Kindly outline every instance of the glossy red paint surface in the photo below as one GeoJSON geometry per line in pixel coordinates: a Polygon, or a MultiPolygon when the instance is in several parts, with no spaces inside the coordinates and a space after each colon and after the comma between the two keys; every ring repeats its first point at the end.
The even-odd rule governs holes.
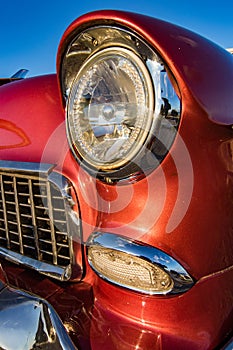
{"type": "Polygon", "coordinates": [[[208,274],[232,266],[232,248],[233,243],[232,230],[232,170],[231,166],[232,130],[224,126],[220,126],[210,122],[193,100],[192,107],[184,106],[180,134],[162,165],[146,178],[136,183],[123,186],[109,186],[98,181],[82,171],[70,153],[65,132],[65,116],[59,102],[55,76],[47,76],[28,80],[3,87],[1,95],[1,122],[4,127],[0,131],[4,133],[7,122],[13,125],[4,146],[3,139],[0,151],[1,159],[37,162],[41,161],[56,164],[59,171],[72,180],[77,192],[84,226],[84,241],[95,227],[107,230],[137,239],[141,239],[150,244],[159,247],[179,260],[196,279],[208,274]],[[18,138],[24,132],[26,144],[19,143],[18,138]],[[25,126],[21,128],[22,120],[26,121],[25,126]],[[209,258],[216,255],[218,259],[209,258]]]}
{"type": "Polygon", "coordinates": [[[110,286],[103,282],[99,283],[94,292],[96,298],[94,306],[94,314],[98,316],[92,324],[91,330],[93,337],[93,349],[101,349],[101,346],[106,346],[106,349],[117,348],[117,344],[122,344],[122,349],[145,349],[214,349],[220,342],[223,336],[226,332],[232,319],[232,312],[230,314],[228,304],[232,301],[232,297],[231,293],[233,285],[232,276],[232,271],[227,271],[217,275],[202,279],[188,292],[178,297],[164,298],[157,298],[141,296],[135,294],[133,298],[129,296],[126,292],[122,290],[113,298],[113,287],[110,286]],[[101,333],[106,334],[106,338],[101,337],[101,333]],[[225,325],[219,320],[224,319],[225,325]],[[217,328],[221,331],[216,333],[217,328]],[[212,291],[210,296],[208,290],[212,291]]]}
{"type": "Polygon", "coordinates": [[[93,230],[103,230],[124,235],[150,244],[161,249],[178,260],[198,282],[188,293],[173,298],[145,296],[110,285],[97,277],[86,264],[86,274],[81,284],[59,284],[3,262],[10,283],[46,298],[55,308],[66,325],[72,337],[86,349],[149,349],[213,349],[232,331],[233,279],[233,220],[232,216],[233,204],[233,132],[228,124],[233,124],[233,100],[228,97],[232,96],[233,64],[230,55],[210,42],[188,31],[164,22],[138,15],[113,11],[103,11],[85,15],[72,24],[63,35],[58,54],[58,71],[65,46],[79,26],[85,26],[105,20],[110,23],[114,21],[135,30],[157,49],[172,71],[180,88],[182,103],[182,116],[178,135],[169,153],[160,166],[148,176],[135,183],[111,186],[100,182],[80,168],[70,152],[65,129],[65,112],[61,102],[57,75],[33,78],[0,87],[0,159],[33,162],[46,162],[56,164],[56,169],[72,181],[80,208],[84,243],[93,230]]]}

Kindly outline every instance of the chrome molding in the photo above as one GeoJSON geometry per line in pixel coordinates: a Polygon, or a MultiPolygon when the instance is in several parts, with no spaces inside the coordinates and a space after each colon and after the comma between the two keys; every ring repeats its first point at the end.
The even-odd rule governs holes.
{"type": "MultiPolygon", "coordinates": [[[[165,294],[175,294],[183,293],[188,290],[194,285],[195,281],[180,264],[173,258],[164,252],[159,249],[145,244],[145,243],[137,241],[118,235],[112,233],[94,232],[90,237],[86,244],[87,248],[94,247],[99,247],[111,249],[116,251],[125,253],[131,256],[137,257],[145,260],[159,267],[167,273],[171,278],[173,282],[172,290],[165,294]]],[[[107,279],[104,275],[99,273],[93,266],[91,261],[89,259],[89,264],[100,277],[106,280],[111,283],[114,283],[114,282],[107,279]]],[[[142,292],[142,290],[135,288],[133,289],[137,291],[142,292]]],[[[122,287],[126,286],[116,283],[115,283],[122,287]]],[[[163,294],[165,293],[153,293],[156,294],[163,294]]]]}
{"type": "Polygon", "coordinates": [[[10,350],[33,349],[70,350],[78,349],[74,345],[60,319],[51,305],[47,302],[45,300],[22,291],[5,286],[0,292],[0,348],[10,350]]]}
{"type": "Polygon", "coordinates": [[[10,161],[0,160],[0,173],[9,174],[16,174],[19,176],[20,174],[24,176],[24,174],[25,174],[38,177],[39,174],[40,176],[41,177],[47,177],[48,175],[52,170],[55,166],[56,165],[46,163],[42,163],[24,162],[10,161]]]}
{"type": "Polygon", "coordinates": [[[50,164],[32,163],[5,161],[0,161],[0,255],[15,263],[22,264],[35,270],[60,280],[66,280],[73,279],[80,280],[82,275],[81,230],[78,213],[72,209],[76,201],[74,191],[70,182],[62,175],[53,171],[54,165],[50,164]],[[75,276],[73,273],[73,266],[75,266],[75,276]]]}
{"type": "Polygon", "coordinates": [[[26,267],[31,268],[39,272],[60,280],[67,280],[70,278],[71,274],[71,267],[70,263],[67,267],[62,267],[54,265],[49,264],[20,254],[2,247],[0,247],[0,255],[5,256],[3,257],[10,261],[17,264],[23,265],[26,267]]]}

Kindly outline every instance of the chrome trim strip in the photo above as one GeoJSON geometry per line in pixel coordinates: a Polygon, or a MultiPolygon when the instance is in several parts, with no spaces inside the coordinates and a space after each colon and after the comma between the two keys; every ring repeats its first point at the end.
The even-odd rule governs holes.
{"type": "Polygon", "coordinates": [[[17,264],[23,265],[40,273],[45,274],[50,277],[58,279],[62,281],[65,281],[70,279],[71,275],[71,265],[69,265],[63,268],[63,267],[53,265],[37,260],[31,258],[13,251],[11,251],[5,248],[1,247],[0,248],[0,255],[5,256],[3,257],[10,261],[17,264]]]}
{"type": "Polygon", "coordinates": [[[4,173],[4,175],[8,173],[12,175],[12,174],[23,175],[27,174],[36,175],[38,176],[38,174],[42,177],[47,177],[48,175],[52,170],[55,166],[54,164],[41,163],[27,162],[20,162],[10,161],[0,160],[0,174],[4,173]]]}
{"type": "Polygon", "coordinates": [[[45,300],[37,296],[26,293],[26,292],[5,286],[0,292],[0,348],[11,350],[30,349],[73,350],[77,349],[70,338],[61,320],[51,305],[45,300]]]}
{"type": "Polygon", "coordinates": [[[0,248],[0,255],[15,263],[24,265],[39,272],[63,281],[71,279],[80,281],[83,269],[81,241],[81,225],[78,213],[73,209],[74,205],[78,206],[72,185],[69,180],[59,173],[53,171],[54,165],[50,164],[31,163],[7,161],[0,161],[0,241],[2,246],[0,248]],[[13,207],[9,212],[9,205],[13,207]],[[10,202],[7,196],[10,196],[10,202]],[[32,251],[35,255],[34,259],[32,251]]]}
{"type": "Polygon", "coordinates": [[[64,202],[66,214],[68,232],[72,233],[71,234],[71,238],[69,241],[69,248],[71,255],[72,259],[71,264],[75,265],[79,265],[81,269],[77,276],[73,276],[69,277],[76,280],[76,281],[81,279],[82,275],[83,268],[82,257],[82,250],[81,246],[82,242],[81,231],[82,231],[81,226],[81,221],[79,217],[76,212],[72,209],[75,203],[71,194],[71,184],[65,177],[60,174],[55,172],[51,172],[48,177],[49,182],[53,184],[60,189],[64,202]],[[80,249],[79,249],[74,252],[74,243],[80,245],[80,249]]]}
{"type": "MultiPolygon", "coordinates": [[[[167,295],[171,294],[173,295],[183,293],[190,289],[194,285],[195,281],[180,264],[180,263],[166,253],[155,247],[153,247],[142,242],[136,241],[126,237],[121,236],[116,234],[104,232],[94,232],[89,238],[86,243],[87,249],[87,253],[89,247],[93,246],[97,247],[98,246],[111,249],[129,254],[145,260],[150,262],[156,265],[164,270],[172,279],[174,284],[172,290],[167,293],[167,295]]],[[[93,270],[102,278],[106,280],[111,283],[118,284],[114,282],[109,280],[104,276],[99,273],[92,265],[91,261],[89,259],[89,263],[93,270]]],[[[137,289],[133,289],[140,292],[146,293],[147,292],[137,289]]],[[[154,295],[158,294],[165,295],[164,293],[154,293],[154,295]]],[[[125,285],[117,284],[120,286],[125,288],[125,285]]]]}

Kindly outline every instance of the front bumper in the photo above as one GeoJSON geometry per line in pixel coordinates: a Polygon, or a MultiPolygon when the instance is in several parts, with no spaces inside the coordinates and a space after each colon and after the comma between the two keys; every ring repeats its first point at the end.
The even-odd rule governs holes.
{"type": "Polygon", "coordinates": [[[0,299],[0,348],[9,350],[32,349],[44,349],[71,350],[78,349],[73,344],[64,327],[60,319],[51,305],[43,299],[20,290],[17,290],[6,285],[1,282],[0,299]]]}
{"type": "MultiPolygon", "coordinates": [[[[1,279],[5,276],[6,283],[0,284],[0,348],[9,350],[18,348],[11,344],[2,342],[17,339],[16,344],[20,344],[20,350],[26,336],[21,334],[20,328],[29,331],[29,335],[35,344],[34,348],[47,349],[118,350],[143,350],[147,349],[156,350],[172,349],[177,350],[194,350],[231,349],[231,343],[225,348],[227,342],[232,334],[232,315],[230,311],[232,303],[231,288],[227,289],[230,285],[229,280],[233,278],[230,270],[201,280],[189,291],[178,297],[161,298],[153,297],[145,297],[137,293],[129,293],[126,289],[116,287],[100,279],[91,280],[91,279],[76,283],[54,281],[33,271],[2,261],[3,269],[1,279]],[[31,337],[30,322],[26,322],[28,315],[26,310],[21,309],[17,319],[17,299],[21,307],[26,306],[28,301],[36,315],[34,322],[33,333],[31,337]],[[7,317],[2,317],[2,311],[6,307],[7,317]],[[41,341],[41,346],[37,346],[36,341],[41,341]],[[10,296],[8,304],[5,296],[10,296]],[[48,314],[47,322],[42,322],[48,314]],[[40,334],[39,340],[36,334],[40,334]],[[54,310],[58,313],[58,317],[54,310]]],[[[33,347],[25,346],[25,350],[33,347]]]]}

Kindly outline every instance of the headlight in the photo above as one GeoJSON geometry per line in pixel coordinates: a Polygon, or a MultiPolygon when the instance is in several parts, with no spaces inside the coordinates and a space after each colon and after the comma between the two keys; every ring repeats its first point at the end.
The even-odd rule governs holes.
{"type": "Polygon", "coordinates": [[[77,35],[67,48],[63,58],[61,76],[64,95],[67,102],[67,133],[71,149],[76,158],[87,170],[108,181],[121,180],[129,177],[134,178],[150,171],[157,166],[167,153],[174,139],[180,116],[180,101],[172,85],[164,63],[152,48],[141,38],[125,29],[108,26],[97,26],[86,29],[77,35]]]}
{"type": "Polygon", "coordinates": [[[107,171],[121,167],[130,161],[138,153],[145,141],[152,123],[152,114],[154,103],[154,95],[150,75],[145,65],[137,55],[128,49],[120,47],[112,47],[101,50],[92,56],[85,62],[72,85],[71,91],[68,104],[68,124],[71,142],[75,149],[81,156],[87,162],[98,169],[107,171]]]}

